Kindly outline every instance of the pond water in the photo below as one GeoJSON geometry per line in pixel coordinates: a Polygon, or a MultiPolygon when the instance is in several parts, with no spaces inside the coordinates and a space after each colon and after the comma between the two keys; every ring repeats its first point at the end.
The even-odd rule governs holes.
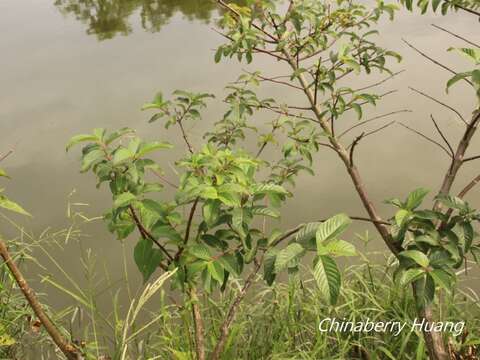
{"type": "MultiPolygon", "coordinates": [[[[80,209],[90,217],[98,216],[109,207],[110,198],[106,189],[95,189],[93,176],[79,174],[79,150],[65,154],[65,144],[72,135],[89,132],[95,127],[114,129],[126,126],[134,128],[145,138],[167,139],[177,145],[176,150],[161,155],[167,177],[175,177],[169,166],[182,154],[184,148],[176,131],[167,132],[160,124],[147,125],[148,114],[140,112],[141,105],[160,90],[167,94],[176,89],[212,92],[220,99],[226,82],[235,80],[244,65],[233,62],[213,63],[213,52],[222,40],[211,28],[217,14],[209,1],[193,0],[58,0],[54,2],[31,0],[1,0],[0,8],[0,153],[13,149],[14,153],[2,164],[14,179],[6,185],[8,195],[19,202],[35,216],[31,220],[17,219],[27,228],[39,235],[47,226],[57,230],[70,224],[66,216],[68,196],[75,188],[71,201],[91,204],[80,209]]],[[[453,105],[468,117],[476,102],[462,84],[448,97],[443,86],[451,75],[429,63],[401,42],[402,37],[459,72],[470,65],[460,57],[446,51],[449,46],[464,46],[462,42],[432,27],[432,22],[479,42],[478,20],[460,13],[443,17],[432,14],[422,16],[401,12],[396,22],[381,22],[379,43],[400,52],[405,60],[395,68],[408,70],[383,86],[379,90],[399,90],[366,115],[371,116],[409,108],[413,113],[403,113],[391,118],[436,137],[428,115],[434,114],[450,139],[456,142],[463,129],[455,115],[412,92],[408,87],[412,86],[453,105]]],[[[414,188],[425,187],[437,190],[449,159],[435,147],[399,126],[393,126],[364,142],[357,150],[357,162],[372,197],[386,218],[393,213],[390,207],[380,204],[383,199],[405,195],[414,188]]],[[[298,182],[295,197],[285,209],[281,226],[285,229],[343,211],[360,217],[364,212],[342,165],[331,153],[322,150],[316,158],[316,176],[303,175],[298,182]]],[[[122,248],[100,220],[82,225],[82,231],[90,236],[82,240],[82,248],[91,248],[115,279],[122,276],[122,248]]],[[[53,250],[62,266],[80,282],[84,282],[77,244],[67,244],[64,251],[53,250]]],[[[204,121],[189,129],[196,144],[200,144],[202,132],[223,114],[224,106],[217,100],[204,113],[204,121]]],[[[454,189],[458,190],[477,174],[478,165],[473,162],[465,166],[454,189]]],[[[259,58],[249,69],[262,69],[271,74],[281,71],[266,58],[259,58]]],[[[283,89],[267,85],[263,92],[287,101],[293,97],[283,89]]],[[[480,187],[470,192],[469,199],[475,208],[480,206],[480,187]]],[[[384,251],[383,245],[370,227],[373,239],[368,249],[384,251]]],[[[69,302],[47,287],[53,304],[62,305],[69,302]]],[[[131,252],[135,239],[126,242],[128,267],[134,268],[131,252]]],[[[56,274],[57,270],[42,257],[45,268],[40,272],[56,274]]],[[[471,156],[480,153],[479,141],[475,141],[470,152],[471,156]]],[[[360,223],[350,232],[361,231],[369,227],[360,223]]],[[[356,85],[365,84],[365,79],[359,79],[356,85]]]]}

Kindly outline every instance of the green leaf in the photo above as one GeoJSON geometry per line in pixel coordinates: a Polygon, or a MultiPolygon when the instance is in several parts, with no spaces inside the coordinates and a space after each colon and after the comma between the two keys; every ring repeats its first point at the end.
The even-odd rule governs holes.
{"type": "Polygon", "coordinates": [[[82,163],[81,172],[85,172],[89,170],[93,164],[103,159],[105,155],[103,151],[97,149],[89,152],[82,158],[82,163]]]}
{"type": "Polygon", "coordinates": [[[287,267],[289,263],[304,254],[305,250],[300,244],[296,243],[291,243],[284,249],[280,250],[276,257],[275,266],[275,273],[278,273],[282,271],[287,267]]]}
{"type": "Polygon", "coordinates": [[[323,243],[329,240],[333,240],[339,235],[344,232],[351,222],[350,218],[345,214],[338,214],[328,219],[320,224],[316,232],[316,240],[317,248],[320,248],[323,243]]]}
{"type": "Polygon", "coordinates": [[[311,248],[313,244],[311,244],[313,239],[315,239],[317,230],[321,223],[319,222],[311,222],[313,223],[308,223],[303,226],[297,233],[296,236],[295,241],[299,243],[305,248],[311,248]]]}
{"type": "Polygon", "coordinates": [[[204,203],[202,210],[203,216],[203,217],[206,222],[208,226],[212,226],[215,224],[219,217],[220,213],[220,202],[218,201],[213,200],[209,200],[204,203]]]}
{"type": "MultiPolygon", "coordinates": [[[[354,245],[343,240],[334,240],[323,246],[328,255],[335,256],[356,256],[357,254],[356,250],[354,245]]],[[[321,255],[325,255],[327,254],[323,254],[321,255]]]]}
{"type": "Polygon", "coordinates": [[[136,201],[136,196],[133,194],[129,192],[124,192],[115,197],[114,204],[114,208],[124,207],[125,206],[130,205],[135,199],[136,201]]]}
{"type": "Polygon", "coordinates": [[[409,194],[406,201],[406,208],[409,210],[413,210],[419,206],[420,206],[425,197],[429,192],[429,190],[422,188],[418,188],[409,194]]]}
{"type": "Polygon", "coordinates": [[[319,256],[314,267],[313,274],[319,288],[322,293],[329,301],[333,305],[337,302],[338,296],[340,292],[341,282],[341,276],[338,268],[334,260],[327,256],[319,256]]]}
{"type": "Polygon", "coordinates": [[[411,259],[424,268],[428,267],[430,262],[429,261],[428,256],[423,253],[417,250],[405,250],[407,251],[403,251],[398,255],[411,259]]]}
{"type": "Polygon", "coordinates": [[[462,211],[464,211],[468,209],[468,208],[465,202],[461,199],[460,198],[448,195],[438,195],[436,199],[442,203],[444,205],[450,208],[456,209],[462,211]]]}
{"type": "Polygon", "coordinates": [[[9,177],[6,172],[2,169],[0,167],[0,177],[4,177],[9,178],[9,177]]]}
{"type": "Polygon", "coordinates": [[[429,272],[430,275],[433,279],[436,285],[442,288],[448,292],[452,291],[452,275],[446,271],[441,269],[434,269],[433,271],[429,272]]]}
{"type": "Polygon", "coordinates": [[[202,188],[201,192],[201,196],[205,199],[215,199],[219,198],[217,191],[214,187],[210,186],[206,186],[202,188]]]}
{"type": "Polygon", "coordinates": [[[252,215],[266,216],[274,218],[279,218],[280,216],[279,212],[273,209],[266,207],[260,206],[256,206],[251,209],[252,213],[252,215]]]}
{"type": "Polygon", "coordinates": [[[266,183],[268,184],[258,184],[254,187],[253,192],[255,195],[257,194],[272,193],[286,195],[290,193],[284,188],[282,186],[270,183],[266,183]]]}
{"type": "Polygon", "coordinates": [[[28,212],[21,207],[21,206],[2,195],[0,195],[0,207],[1,207],[10,211],[18,213],[24,215],[31,216],[28,212]]]}
{"type": "Polygon", "coordinates": [[[415,281],[415,286],[417,291],[416,295],[417,301],[417,305],[422,307],[426,304],[428,304],[432,302],[434,298],[435,292],[435,283],[432,277],[427,272],[426,276],[422,277],[415,281]]]}
{"type": "Polygon", "coordinates": [[[274,248],[270,248],[265,254],[264,263],[264,278],[268,285],[272,285],[276,277],[275,267],[276,259],[278,254],[278,250],[274,248]]]}
{"type": "Polygon", "coordinates": [[[207,266],[209,272],[213,279],[217,280],[218,282],[222,283],[224,279],[224,270],[220,263],[216,261],[212,261],[214,262],[209,262],[207,266]]]}
{"type": "Polygon", "coordinates": [[[218,199],[227,206],[236,207],[241,205],[239,196],[236,194],[224,192],[220,192],[219,194],[218,192],[218,199]]]}
{"type": "Polygon", "coordinates": [[[120,148],[116,151],[115,152],[113,158],[113,165],[117,165],[129,159],[132,159],[134,155],[129,149],[125,148],[120,148]]]}
{"type": "Polygon", "coordinates": [[[426,235],[420,235],[415,237],[415,242],[420,243],[424,243],[433,246],[439,246],[439,239],[435,236],[433,236],[429,234],[424,234],[426,235]]]}
{"type": "Polygon", "coordinates": [[[1,323],[0,326],[0,348],[3,347],[9,347],[15,344],[16,343],[15,339],[10,336],[6,331],[3,325],[1,323]]]}
{"type": "Polygon", "coordinates": [[[172,242],[176,244],[179,244],[183,242],[183,239],[179,232],[174,228],[170,225],[169,225],[157,224],[159,225],[155,225],[152,229],[152,235],[156,238],[166,238],[170,240],[172,242]]]}
{"type": "Polygon", "coordinates": [[[162,149],[169,149],[173,147],[170,143],[165,142],[161,142],[155,141],[157,142],[153,142],[145,143],[141,144],[136,154],[136,157],[139,158],[151,152],[162,149]]]}
{"type": "Polygon", "coordinates": [[[211,255],[209,249],[205,246],[201,244],[196,244],[189,247],[188,252],[192,255],[200,259],[206,260],[209,261],[211,260],[211,255]]]}
{"type": "Polygon", "coordinates": [[[73,136],[69,141],[67,145],[66,146],[66,151],[68,152],[71,147],[82,142],[92,141],[94,142],[99,140],[97,137],[97,136],[89,134],[81,134],[79,135],[73,136]]]}
{"type": "Polygon", "coordinates": [[[354,109],[357,114],[359,121],[362,118],[363,114],[361,106],[358,104],[354,103],[351,105],[353,109],[354,109]]]}
{"type": "Polygon", "coordinates": [[[467,222],[466,221],[463,225],[464,245],[464,252],[466,253],[469,251],[473,241],[474,235],[474,231],[472,226],[471,223],[467,222]]]}
{"type": "Polygon", "coordinates": [[[425,270],[422,268],[411,268],[413,269],[406,270],[402,275],[399,282],[401,287],[409,284],[414,281],[415,281],[425,274],[425,270]]]}
{"type": "Polygon", "coordinates": [[[106,138],[105,143],[107,145],[111,144],[113,142],[118,139],[127,134],[132,134],[136,132],[132,129],[126,127],[112,133],[106,138]]]}
{"type": "Polygon", "coordinates": [[[161,251],[157,249],[153,249],[153,242],[148,239],[141,239],[135,247],[134,252],[134,259],[137,266],[141,273],[142,273],[144,282],[147,282],[150,277],[160,264],[163,258],[161,251]]]}
{"type": "Polygon", "coordinates": [[[449,80],[448,81],[446,87],[446,92],[448,93],[449,90],[451,86],[452,86],[459,81],[465,79],[470,76],[471,76],[472,73],[470,72],[465,72],[463,73],[459,73],[454,76],[449,80]]]}
{"type": "Polygon", "coordinates": [[[223,52],[223,47],[219,47],[216,52],[215,55],[214,59],[215,63],[219,63],[221,60],[221,59],[223,52]]]}
{"type": "Polygon", "coordinates": [[[245,238],[246,235],[243,226],[244,217],[243,216],[243,208],[235,208],[232,213],[232,226],[235,231],[239,234],[241,238],[245,238]]]}
{"type": "Polygon", "coordinates": [[[396,224],[399,226],[403,226],[401,225],[404,224],[404,220],[408,218],[411,213],[410,211],[403,209],[401,209],[396,212],[395,217],[396,224]]]}
{"type": "Polygon", "coordinates": [[[237,276],[240,275],[240,271],[238,263],[235,256],[231,254],[226,254],[221,257],[218,260],[225,270],[229,271],[228,272],[237,276]]]}

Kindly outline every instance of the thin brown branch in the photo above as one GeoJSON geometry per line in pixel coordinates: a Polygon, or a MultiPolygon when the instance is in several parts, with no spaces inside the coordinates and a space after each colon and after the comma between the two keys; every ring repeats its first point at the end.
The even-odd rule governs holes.
{"type": "Polygon", "coordinates": [[[398,75],[404,72],[405,72],[405,70],[401,70],[401,71],[396,72],[385,78],[380,81],[377,82],[367,86],[357,89],[353,90],[356,92],[363,91],[381,85],[386,82],[398,75]]]}
{"type": "MultiPolygon", "coordinates": [[[[453,75],[457,75],[458,73],[445,65],[434,59],[414,46],[404,39],[402,39],[403,42],[422,56],[430,61],[436,65],[453,74],[453,75]]],[[[463,80],[472,86],[473,86],[472,82],[465,78],[463,80]]]]}
{"type": "Polygon", "coordinates": [[[404,110],[400,110],[380,115],[363,121],[350,127],[344,131],[339,135],[338,134],[338,139],[339,139],[346,134],[352,130],[356,128],[364,125],[371,122],[390,116],[401,113],[408,113],[413,111],[405,109],[404,110]]]}
{"type": "Polygon", "coordinates": [[[351,166],[352,164],[353,166],[353,159],[354,151],[356,146],[364,136],[365,134],[364,132],[360,134],[360,135],[355,138],[350,147],[349,158],[351,166]]]}
{"type": "Polygon", "coordinates": [[[197,197],[194,201],[189,213],[189,216],[187,222],[185,233],[184,242],[183,247],[180,247],[174,258],[175,261],[179,259],[185,248],[189,240],[192,225],[194,216],[198,202],[199,202],[199,198],[197,197]]]}
{"type": "Polygon", "coordinates": [[[67,341],[60,331],[45,312],[34,291],[27,282],[11,256],[4,241],[0,239],[0,254],[23,294],[35,314],[53,341],[67,358],[70,360],[78,360],[83,358],[79,351],[75,347],[74,345],[67,341]]]}
{"type": "Polygon", "coordinates": [[[192,315],[194,323],[195,335],[195,344],[196,350],[197,360],[206,360],[205,351],[205,329],[202,316],[198,298],[196,292],[194,288],[192,288],[189,293],[192,309],[192,315]]]}
{"type": "MultiPolygon", "coordinates": [[[[324,132],[329,136],[330,143],[344,164],[365,209],[369,215],[371,220],[374,221],[375,226],[388,248],[396,255],[402,250],[394,241],[388,228],[379,222],[382,220],[377,210],[371,201],[363,182],[358,169],[350,161],[349,154],[342,144],[338,140],[337,138],[333,137],[330,131],[328,122],[324,118],[322,114],[322,110],[315,102],[314,94],[311,90],[307,81],[302,73],[299,73],[298,79],[310,104],[319,124],[324,132]]],[[[289,58],[289,63],[293,71],[297,71],[298,69],[294,60],[289,58]]],[[[289,57],[288,53],[285,50],[284,55],[289,57]]]]}
{"type": "Polygon", "coordinates": [[[372,135],[396,123],[397,122],[393,121],[369,132],[364,132],[360,135],[356,137],[354,141],[346,148],[350,148],[349,158],[350,162],[353,166],[353,159],[354,151],[355,147],[359,144],[360,140],[361,140],[370,135],[372,135]]]}
{"type": "Polygon", "coordinates": [[[156,176],[165,183],[170,186],[174,188],[178,189],[178,185],[175,184],[164,177],[164,176],[154,169],[150,168],[150,169],[155,176],[156,176]]]}
{"type": "MultiPolygon", "coordinates": [[[[132,217],[143,239],[149,239],[154,242],[167,257],[170,261],[173,261],[174,259],[166,249],[159,241],[154,238],[152,234],[150,234],[148,230],[144,227],[142,223],[138,217],[132,205],[129,205],[129,209],[132,217]]],[[[167,267],[165,265],[161,263],[160,266],[163,270],[167,270],[167,267]]]]}
{"type": "Polygon", "coordinates": [[[189,140],[186,132],[183,125],[183,121],[186,115],[190,110],[192,105],[190,102],[181,115],[177,118],[176,122],[177,122],[180,128],[182,135],[183,138],[187,146],[190,153],[193,154],[194,152],[193,148],[189,140]]]}
{"type": "Polygon", "coordinates": [[[451,106],[419,90],[412,87],[409,87],[411,90],[441,105],[455,113],[462,121],[464,124],[468,125],[467,121],[464,118],[461,114],[461,113],[451,106]]]}
{"type": "MultiPolygon", "coordinates": [[[[470,142],[476,131],[480,120],[480,109],[477,109],[474,114],[463,135],[458,145],[451,163],[444,177],[442,184],[438,193],[438,195],[445,195],[449,194],[452,186],[457,174],[463,163],[464,155],[470,144],[470,142]]],[[[439,201],[436,201],[434,205],[434,210],[440,210],[442,205],[439,201]]]]}
{"type": "Polygon", "coordinates": [[[451,158],[451,155],[447,149],[443,145],[420,132],[402,123],[398,123],[398,124],[412,132],[418,135],[423,138],[439,147],[451,158]]]}
{"type": "Polygon", "coordinates": [[[256,76],[262,80],[265,81],[272,82],[278,84],[287,86],[298,90],[302,90],[302,88],[291,83],[283,81],[277,80],[274,78],[265,77],[261,75],[257,74],[256,76]]]}
{"type": "Polygon", "coordinates": [[[472,161],[480,158],[480,155],[475,155],[477,156],[467,157],[469,158],[464,158],[463,161],[464,162],[472,161]]]}
{"type": "MultiPolygon", "coordinates": [[[[278,244],[299,232],[305,225],[306,224],[301,224],[291,229],[286,231],[283,235],[273,242],[270,246],[273,247],[277,246],[278,244]]],[[[373,219],[367,217],[353,216],[349,216],[350,219],[356,221],[368,222],[374,224],[378,224],[387,226],[391,226],[392,225],[388,222],[382,220],[378,221],[372,220],[373,219]]],[[[328,219],[320,219],[316,221],[321,223],[327,220],[328,219]]]]}
{"type": "Polygon", "coordinates": [[[219,360],[223,352],[230,330],[231,325],[234,320],[240,304],[246,295],[249,289],[253,283],[255,277],[260,269],[263,259],[263,254],[260,260],[256,260],[255,262],[253,271],[250,273],[241,289],[230,306],[224,321],[221,326],[220,331],[220,335],[217,343],[211,357],[212,360],[219,360]]]}
{"type": "Polygon", "coordinates": [[[477,44],[461,36],[446,29],[442,27],[435,24],[431,24],[434,28],[438,29],[447,33],[469,44],[478,48],[480,48],[480,45],[477,44]]]}
{"type": "Polygon", "coordinates": [[[431,113],[430,117],[437,131],[446,144],[448,148],[452,158],[454,157],[454,151],[448,140],[440,128],[438,124],[434,118],[432,114],[431,113]]]}
{"type": "Polygon", "coordinates": [[[0,162],[1,162],[6,159],[6,158],[12,154],[13,154],[13,150],[9,150],[8,152],[0,156],[0,162]]]}
{"type": "MultiPolygon", "coordinates": [[[[380,95],[378,95],[379,98],[383,98],[384,97],[395,93],[399,91],[395,89],[396,90],[391,90],[384,93],[380,95]]],[[[358,103],[358,105],[364,105],[369,103],[369,101],[365,101],[358,103]]],[[[353,108],[348,108],[351,109],[353,108]]]]}
{"type": "Polygon", "coordinates": [[[480,174],[479,174],[472,180],[461,190],[457,196],[457,197],[462,198],[464,198],[467,193],[480,182],[480,174]]]}
{"type": "Polygon", "coordinates": [[[312,118],[297,114],[291,113],[278,107],[262,105],[261,104],[260,108],[268,110],[278,114],[295,117],[301,119],[307,120],[316,123],[318,123],[318,121],[312,118]]]}

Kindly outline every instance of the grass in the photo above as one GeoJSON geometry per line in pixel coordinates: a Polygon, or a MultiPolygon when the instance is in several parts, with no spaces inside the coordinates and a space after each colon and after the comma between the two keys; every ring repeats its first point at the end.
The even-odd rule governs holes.
{"type": "MultiPolygon", "coordinates": [[[[427,359],[422,334],[410,331],[410,325],[396,337],[391,333],[354,333],[340,332],[320,333],[318,323],[325,318],[345,319],[350,321],[371,320],[385,321],[394,320],[411,324],[416,315],[410,289],[396,285],[392,277],[392,268],[386,260],[383,264],[370,262],[365,256],[360,264],[347,266],[343,272],[343,286],[338,305],[333,307],[326,303],[311,278],[308,268],[273,287],[267,287],[261,279],[241,307],[227,343],[224,359],[413,359],[427,359]]],[[[78,216],[71,215],[73,225],[64,231],[43,233],[38,238],[21,230],[21,237],[9,242],[16,247],[15,255],[21,263],[36,261],[31,254],[34,249],[44,255],[53,267],[57,268],[57,278],[48,277],[42,280],[64,294],[72,305],[66,309],[49,313],[63,327],[64,332],[84,350],[87,359],[111,359],[116,360],[139,359],[193,359],[194,349],[191,314],[187,301],[181,301],[181,295],[169,290],[167,276],[159,277],[148,286],[139,286],[136,291],[131,290],[132,280],[137,274],[129,274],[124,256],[124,272],[113,277],[99,265],[95,256],[89,249],[80,248],[78,260],[86,281],[81,284],[62,267],[62,260],[50,255],[49,246],[66,246],[75,246],[75,242],[81,243],[81,233],[77,228],[78,216]],[[108,311],[98,304],[109,298],[108,311]]],[[[25,301],[16,289],[4,266],[0,266],[0,359],[44,359],[61,358],[42,329],[37,326],[25,301]]],[[[480,342],[480,301],[474,292],[460,286],[450,293],[442,292],[441,303],[436,302],[435,307],[445,321],[466,321],[466,333],[456,337],[448,333],[450,346],[467,359],[478,359],[475,348],[480,342]]],[[[206,321],[207,345],[212,348],[227,307],[241,283],[235,282],[223,292],[201,298],[206,321]]],[[[48,304],[48,297],[44,295],[40,298],[48,304]]]]}

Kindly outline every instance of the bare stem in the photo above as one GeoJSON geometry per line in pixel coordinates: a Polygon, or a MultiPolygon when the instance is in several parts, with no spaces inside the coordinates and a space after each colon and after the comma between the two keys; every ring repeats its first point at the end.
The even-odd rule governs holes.
{"type": "Polygon", "coordinates": [[[235,318],[237,312],[240,304],[246,295],[249,289],[253,283],[254,279],[260,268],[263,260],[263,254],[261,259],[255,261],[254,269],[247,278],[243,286],[235,298],[230,307],[228,311],[225,319],[221,326],[220,331],[220,335],[217,344],[211,357],[212,360],[219,360],[224,349],[230,331],[230,327],[235,318]]]}
{"type": "Polygon", "coordinates": [[[76,348],[66,340],[54,323],[53,323],[45,312],[42,306],[38,300],[35,293],[23,276],[20,270],[13,260],[4,241],[0,239],[0,256],[2,257],[24,296],[27,300],[30,306],[50,336],[53,341],[67,358],[70,360],[78,360],[83,358],[76,348]]]}
{"type": "Polygon", "coordinates": [[[195,333],[195,343],[197,358],[197,360],[205,360],[206,356],[205,355],[205,342],[204,325],[200,307],[198,297],[194,288],[192,288],[189,293],[192,309],[192,314],[194,323],[195,333]]]}

